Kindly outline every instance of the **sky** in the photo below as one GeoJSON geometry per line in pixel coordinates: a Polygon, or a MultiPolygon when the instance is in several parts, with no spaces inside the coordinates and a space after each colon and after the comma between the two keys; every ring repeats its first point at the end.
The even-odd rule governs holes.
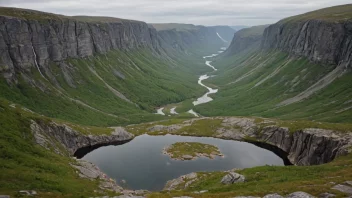
{"type": "Polygon", "coordinates": [[[0,6],[25,8],[72,16],[73,15],[107,16],[144,21],[150,23],[187,23],[201,25],[243,25],[250,26],[274,23],[283,18],[326,7],[351,3],[351,0],[0,0],[0,6]]]}

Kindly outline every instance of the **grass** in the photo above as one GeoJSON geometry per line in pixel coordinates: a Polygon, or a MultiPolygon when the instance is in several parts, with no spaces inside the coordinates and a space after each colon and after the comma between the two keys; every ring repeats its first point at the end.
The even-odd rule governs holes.
{"type": "Polygon", "coordinates": [[[277,193],[284,195],[299,191],[303,191],[311,194],[317,196],[323,193],[328,192],[337,195],[337,197],[344,197],[347,195],[331,189],[334,185],[342,183],[352,179],[352,165],[352,155],[341,157],[330,163],[322,165],[305,167],[299,166],[285,166],[281,167],[277,166],[264,166],[245,169],[237,171],[235,171],[246,176],[246,182],[229,185],[224,185],[220,183],[221,179],[226,173],[222,172],[213,172],[207,173],[201,172],[203,179],[195,182],[190,187],[185,190],[180,192],[174,191],[170,193],[167,192],[155,193],[147,197],[170,197],[184,195],[195,197],[223,197],[246,196],[263,196],[268,194],[277,193]],[[202,190],[208,190],[209,192],[202,194],[195,194],[191,192],[202,190]]]}
{"type": "Polygon", "coordinates": [[[235,33],[236,35],[237,36],[241,38],[250,37],[258,36],[262,35],[266,27],[270,26],[268,25],[262,25],[258,26],[255,26],[247,28],[242,29],[235,33]]]}
{"type": "Polygon", "coordinates": [[[69,20],[67,19],[74,20],[92,23],[120,23],[125,21],[134,22],[138,22],[138,21],[123,19],[111,17],[99,16],[67,16],[51,13],[44,12],[33,10],[20,8],[4,7],[0,7],[0,15],[3,16],[9,16],[30,20],[36,20],[40,22],[46,21],[49,20],[69,20]]]}
{"type": "Polygon", "coordinates": [[[331,7],[326,8],[314,11],[299,15],[290,17],[282,20],[278,23],[294,22],[310,20],[314,19],[330,21],[332,22],[339,21],[344,21],[351,20],[352,18],[352,4],[345,4],[347,5],[342,5],[331,7]]]}
{"type": "Polygon", "coordinates": [[[349,80],[352,74],[350,72],[339,78],[326,87],[305,100],[285,106],[278,107],[277,104],[284,100],[295,96],[307,89],[335,68],[336,66],[316,64],[304,58],[291,57],[288,54],[276,51],[250,51],[237,54],[230,57],[224,57],[213,62],[214,65],[218,70],[217,76],[206,81],[206,83],[215,84],[219,89],[218,93],[212,96],[214,101],[206,104],[197,106],[194,110],[205,116],[252,116],[278,118],[284,120],[307,120],[337,123],[335,122],[348,123],[352,122],[352,115],[350,99],[352,95],[350,94],[351,84],[349,80]]]}
{"type": "Polygon", "coordinates": [[[30,119],[42,120],[47,123],[47,120],[41,116],[27,112],[18,106],[13,108],[8,101],[1,100],[0,103],[0,188],[0,194],[6,194],[14,197],[18,197],[18,190],[34,190],[38,192],[38,197],[82,197],[108,195],[112,193],[104,193],[102,194],[94,192],[94,189],[98,189],[98,181],[92,181],[85,179],[81,179],[76,172],[76,169],[72,168],[68,163],[76,163],[73,159],[56,154],[52,150],[47,150],[35,143],[30,127],[30,119]]]}
{"type": "Polygon", "coordinates": [[[69,59],[68,63],[76,68],[69,73],[73,86],[66,80],[64,72],[61,67],[53,63],[49,67],[55,79],[49,82],[42,78],[35,69],[33,72],[33,77],[36,81],[44,84],[46,89],[44,92],[38,88],[31,85],[24,79],[20,78],[17,85],[8,85],[5,80],[1,78],[0,87],[0,96],[15,103],[22,105],[31,110],[49,117],[74,123],[92,126],[110,126],[123,125],[165,119],[164,116],[154,115],[155,107],[171,103],[175,103],[192,98],[202,94],[204,90],[197,85],[196,72],[196,68],[204,68],[203,61],[195,57],[187,66],[182,60],[175,61],[173,66],[165,60],[156,58],[149,52],[143,50],[131,52],[113,51],[103,55],[99,55],[85,59],[69,59]],[[135,104],[128,103],[115,95],[105,84],[107,84],[120,92],[135,104]],[[77,102],[71,101],[69,97],[85,103],[94,109],[89,108],[77,102]],[[93,73],[89,69],[89,67],[94,69],[95,71],[104,81],[100,79],[93,73]]]}
{"type": "Polygon", "coordinates": [[[200,156],[203,156],[208,158],[212,158],[217,155],[221,155],[220,151],[216,146],[212,145],[195,142],[178,142],[168,146],[165,150],[165,152],[173,159],[187,160],[191,160],[196,158],[200,156]],[[192,159],[184,158],[185,154],[186,155],[194,157],[192,159]]]}
{"type": "Polygon", "coordinates": [[[192,24],[187,24],[171,23],[153,23],[155,24],[151,24],[157,31],[170,30],[174,29],[175,30],[179,31],[192,30],[196,30],[197,28],[198,27],[192,24]]]}

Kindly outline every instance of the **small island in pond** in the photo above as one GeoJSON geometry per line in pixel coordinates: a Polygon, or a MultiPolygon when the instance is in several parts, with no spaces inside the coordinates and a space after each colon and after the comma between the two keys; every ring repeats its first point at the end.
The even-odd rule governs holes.
{"type": "Polygon", "coordinates": [[[177,142],[163,149],[163,154],[167,155],[171,158],[175,160],[192,160],[196,159],[200,157],[206,157],[212,159],[213,159],[217,156],[221,156],[222,157],[224,156],[216,146],[212,145],[195,142],[177,142]]]}

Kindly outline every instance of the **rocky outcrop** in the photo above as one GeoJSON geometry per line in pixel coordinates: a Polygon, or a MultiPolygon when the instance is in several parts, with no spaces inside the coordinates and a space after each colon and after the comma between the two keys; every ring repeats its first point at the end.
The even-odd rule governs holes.
{"type": "Polygon", "coordinates": [[[58,124],[54,122],[46,123],[42,121],[32,121],[31,126],[31,130],[34,135],[35,141],[42,146],[48,149],[53,149],[56,153],[63,154],[67,153],[71,156],[75,154],[81,157],[87,152],[79,153],[75,153],[80,149],[92,149],[104,145],[121,144],[132,140],[134,136],[123,129],[119,127],[115,128],[113,132],[109,135],[84,135],[76,131],[70,127],[62,124],[58,124]],[[58,146],[57,141],[59,144],[58,146]]]}
{"type": "Polygon", "coordinates": [[[245,181],[245,177],[243,175],[230,171],[232,172],[230,172],[222,178],[221,183],[224,184],[228,184],[241,183],[245,181]]]}
{"type": "Polygon", "coordinates": [[[284,20],[272,25],[265,29],[261,46],[262,49],[277,49],[294,55],[307,57],[309,59],[313,61],[325,64],[340,65],[351,68],[352,64],[352,20],[342,21],[331,21],[315,19],[309,20],[298,20],[286,21],[284,20]]]}
{"type": "Polygon", "coordinates": [[[351,152],[352,144],[352,131],[347,131],[343,132],[316,128],[306,128],[302,130],[298,130],[292,131],[285,127],[281,127],[275,120],[267,119],[263,119],[259,122],[252,118],[232,117],[215,117],[213,118],[197,118],[185,121],[181,124],[176,124],[167,126],[161,125],[157,125],[149,127],[149,131],[162,131],[162,134],[168,133],[182,135],[197,136],[197,133],[187,133],[187,131],[183,130],[183,127],[190,127],[195,121],[207,119],[221,119],[222,121],[221,125],[215,128],[212,136],[217,138],[241,141],[246,141],[274,152],[284,160],[285,164],[304,165],[316,165],[330,162],[338,156],[344,155],[351,152]]]}
{"type": "Polygon", "coordinates": [[[178,178],[171,180],[167,182],[164,188],[164,190],[168,190],[169,191],[179,189],[184,189],[188,187],[194,182],[200,179],[198,174],[196,173],[192,173],[185,175],[181,176],[178,178]]]}
{"type": "Polygon", "coordinates": [[[269,127],[264,127],[258,139],[265,142],[275,146],[287,153],[287,157],[292,164],[299,165],[313,165],[326,163],[331,161],[337,156],[342,155],[347,153],[346,147],[352,144],[350,134],[343,135],[331,130],[319,129],[308,128],[303,130],[299,130],[292,133],[287,128],[274,126],[267,126],[269,127]]]}
{"type": "Polygon", "coordinates": [[[226,45],[217,35],[217,31],[213,28],[202,26],[192,26],[192,28],[186,29],[164,29],[158,31],[158,35],[160,39],[163,50],[167,51],[170,56],[174,52],[169,50],[176,50],[177,52],[181,52],[187,55],[191,55],[191,49],[206,47],[205,48],[213,47],[215,50],[226,45]]]}
{"type": "Polygon", "coordinates": [[[104,53],[115,49],[126,50],[142,48],[147,48],[155,52],[159,52],[159,42],[156,30],[143,22],[136,21],[115,19],[108,22],[98,21],[90,21],[78,20],[74,18],[61,16],[49,19],[43,18],[38,20],[21,18],[8,16],[0,16],[0,71],[8,81],[16,79],[16,73],[29,71],[33,68],[38,69],[41,74],[50,75],[49,62],[60,62],[70,58],[81,58],[90,56],[96,53],[104,53]]]}

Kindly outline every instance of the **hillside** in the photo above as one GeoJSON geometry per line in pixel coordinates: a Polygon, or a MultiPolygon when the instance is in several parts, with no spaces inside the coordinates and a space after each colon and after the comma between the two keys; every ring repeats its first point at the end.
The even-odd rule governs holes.
{"type": "MultiPolygon", "coordinates": [[[[31,10],[12,8],[0,8],[0,193],[16,197],[72,197],[163,198],[190,197],[196,198],[249,196],[258,197],[348,197],[352,195],[352,20],[352,5],[343,5],[319,10],[281,20],[275,24],[250,27],[236,31],[227,26],[206,27],[189,24],[150,24],[140,21],[101,16],[65,16],[31,10]],[[159,143],[165,148],[176,135],[191,139],[200,138],[220,139],[224,141],[236,141],[242,146],[246,144],[262,149],[280,159],[280,166],[272,165],[235,167],[231,170],[218,169],[210,171],[204,168],[183,177],[162,150],[155,149],[157,160],[147,145],[159,143]],[[162,136],[169,138],[165,145],[158,139],[143,141],[137,150],[142,158],[131,155],[133,148],[127,147],[125,156],[139,159],[133,163],[127,163],[118,156],[103,152],[97,154],[115,160],[130,171],[132,166],[138,169],[154,167],[159,175],[144,176],[148,182],[166,174],[159,167],[171,170],[178,178],[169,181],[160,193],[130,188],[124,177],[107,175],[104,168],[113,170],[118,168],[108,161],[107,167],[98,167],[96,162],[78,158],[99,147],[118,149],[134,140],[134,138],[162,136]],[[209,95],[213,100],[195,105],[194,101],[209,95]],[[146,166],[145,160],[155,160],[156,166],[146,166]],[[163,108],[169,112],[159,116],[156,112],[163,108]]],[[[255,162],[259,160],[245,149],[239,152],[255,162]]],[[[178,161],[185,166],[189,165],[197,168],[199,164],[178,161]]],[[[200,159],[199,163],[208,163],[207,159],[200,159]]],[[[237,149],[231,145],[231,150],[228,156],[237,149]]],[[[191,159],[183,153],[181,159],[191,159]]],[[[247,161],[237,157],[234,161],[247,161]]],[[[197,153],[197,158],[205,155],[197,153]]]]}
{"type": "Polygon", "coordinates": [[[71,17],[29,10],[10,8],[1,8],[0,25],[0,59],[1,87],[0,96],[44,115],[83,124],[107,126],[162,119],[163,117],[152,114],[157,106],[182,101],[199,95],[205,90],[198,88],[195,76],[207,69],[203,67],[202,55],[218,50],[223,43],[212,30],[202,27],[193,32],[191,38],[187,34],[171,35],[170,39],[176,39],[183,43],[187,41],[182,50],[165,41],[163,36],[169,32],[159,33],[152,27],[143,22],[107,17],[97,17],[79,16],[71,17]],[[208,46],[207,40],[212,40],[213,46],[208,46]],[[195,56],[185,56],[184,50],[195,56]],[[199,46],[207,46],[202,48],[199,51],[199,46]]]}
{"type": "Polygon", "coordinates": [[[352,5],[345,6],[328,8],[282,20],[275,24],[268,26],[261,35],[256,27],[242,30],[236,33],[231,45],[225,53],[226,57],[220,57],[214,61],[214,67],[219,68],[217,76],[208,82],[219,87],[219,93],[214,96],[214,102],[195,108],[203,115],[209,116],[220,115],[249,115],[269,117],[278,117],[282,119],[304,119],[335,122],[351,122],[351,106],[350,83],[351,51],[352,38],[350,33],[351,19],[346,13],[352,9],[352,5]],[[342,16],[344,20],[337,20],[333,22],[329,20],[323,20],[325,16],[342,16]],[[249,40],[256,34],[256,40],[249,40]]]}
{"type": "Polygon", "coordinates": [[[256,26],[248,28],[245,28],[240,30],[235,33],[231,43],[229,47],[224,54],[224,55],[229,56],[231,56],[242,51],[252,49],[257,49],[260,45],[265,28],[269,26],[270,25],[262,25],[260,26],[256,26]]]}

